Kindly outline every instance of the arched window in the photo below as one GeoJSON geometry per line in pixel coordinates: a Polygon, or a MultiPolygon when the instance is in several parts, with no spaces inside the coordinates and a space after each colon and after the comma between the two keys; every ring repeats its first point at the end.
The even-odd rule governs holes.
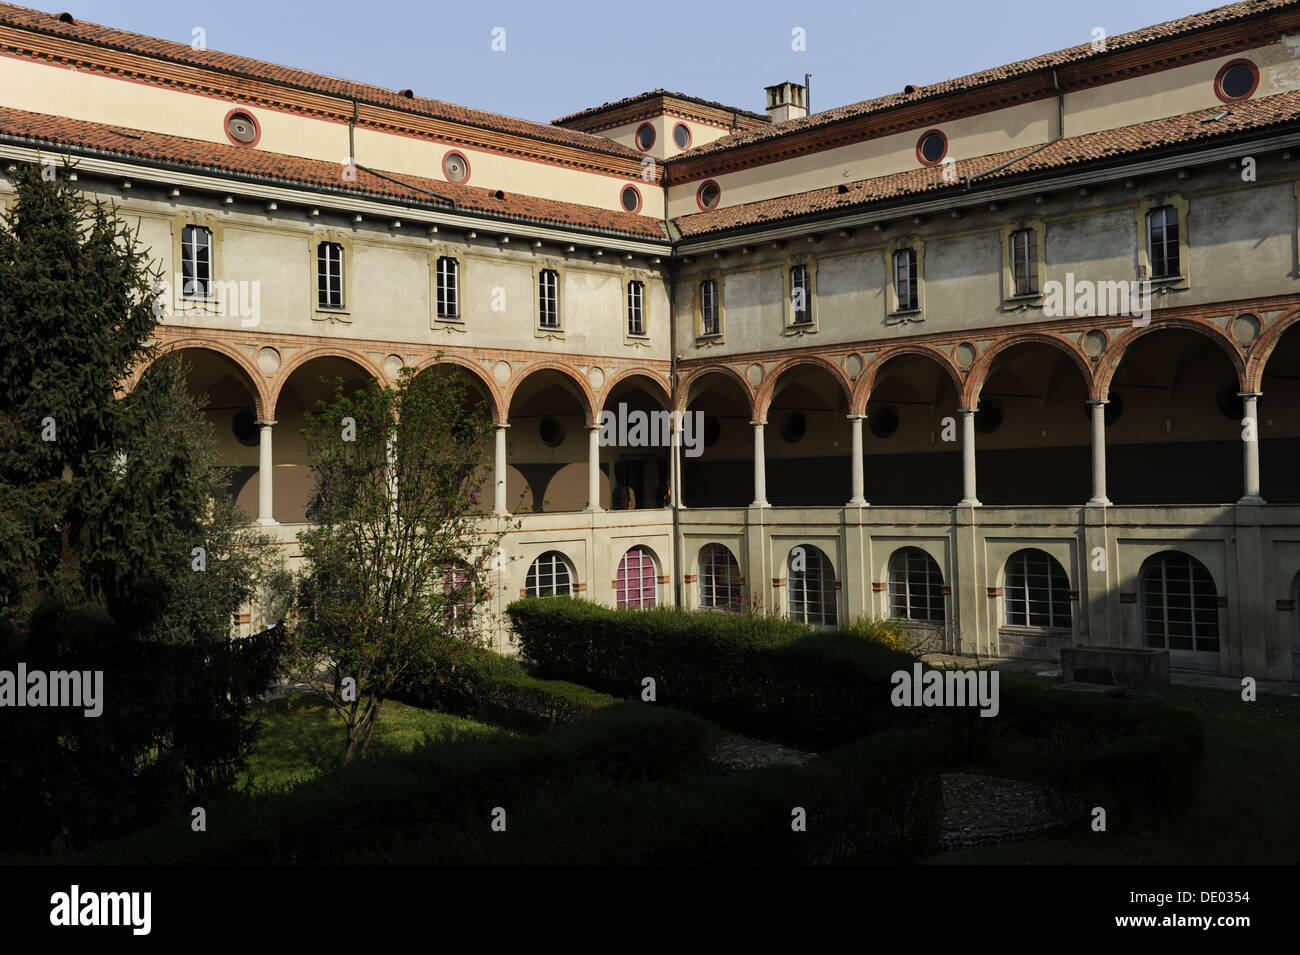
{"type": "Polygon", "coordinates": [[[559,552],[551,551],[543,554],[533,561],[526,576],[525,589],[528,596],[545,597],[572,595],[572,571],[566,558],[559,552]]]}
{"type": "Polygon", "coordinates": [[[790,618],[798,622],[820,626],[835,626],[837,622],[837,602],[835,574],[829,558],[819,549],[811,545],[804,544],[791,549],[787,562],[790,618]]]}
{"type": "Polygon", "coordinates": [[[463,637],[474,632],[474,616],[477,594],[476,582],[472,570],[463,564],[448,563],[444,565],[441,577],[442,594],[444,599],[443,614],[445,624],[450,632],[463,637]]]}
{"type": "Polygon", "coordinates": [[[929,554],[917,547],[906,547],[895,551],[890,560],[888,572],[889,613],[892,618],[941,623],[945,620],[943,582],[939,566],[929,554]]]}
{"type": "Polygon", "coordinates": [[[620,561],[617,578],[615,582],[617,606],[620,609],[643,609],[657,606],[657,571],[654,558],[647,548],[636,546],[628,550],[620,561]]]}
{"type": "Polygon", "coordinates": [[[1180,552],[1167,551],[1152,556],[1143,563],[1140,574],[1140,601],[1143,638],[1147,646],[1179,651],[1215,653],[1219,652],[1218,603],[1216,588],[1208,570],[1198,560],[1180,552]]]}
{"type": "Polygon", "coordinates": [[[1060,563],[1043,551],[1035,549],[1024,549],[1013,554],[1007,563],[1004,586],[1005,624],[1009,626],[1061,629],[1068,629],[1072,626],[1068,579],[1060,563]]]}
{"type": "Polygon", "coordinates": [[[736,612],[740,611],[741,591],[741,577],[738,562],[727,547],[721,544],[711,543],[701,549],[699,557],[699,603],[701,607],[736,612]]]}

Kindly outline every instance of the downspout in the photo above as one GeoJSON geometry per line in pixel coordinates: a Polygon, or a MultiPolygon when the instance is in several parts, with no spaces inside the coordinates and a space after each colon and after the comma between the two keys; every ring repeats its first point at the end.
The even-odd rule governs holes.
{"type": "Polygon", "coordinates": [[[973,181],[1000,171],[1019,162],[1057,142],[1063,138],[1064,107],[1064,92],[1059,83],[1055,69],[1052,72],[1054,86],[1057,91],[1058,122],[1055,135],[1050,137],[1048,141],[1023,154],[989,169],[974,174],[964,178],[966,191],[969,191],[973,181]]]}
{"type": "Polygon", "coordinates": [[[1052,69],[1052,75],[1054,86],[1057,92],[1058,119],[1056,140],[1064,139],[1064,118],[1065,114],[1064,91],[1059,83],[1056,70],[1052,69]]]}
{"type": "MultiPolygon", "coordinates": [[[[682,585],[683,579],[680,514],[684,464],[679,437],[676,444],[670,446],[670,475],[673,545],[673,606],[682,608],[682,585]]],[[[668,257],[667,274],[670,338],[670,411],[677,411],[678,405],[677,327],[676,308],[677,266],[674,247],[670,246],[668,257]]],[[[664,166],[661,173],[661,180],[664,209],[664,232],[672,241],[674,233],[669,217],[668,206],[669,194],[666,171],[664,166]]],[[[674,418],[674,434],[682,422],[674,418]]]]}

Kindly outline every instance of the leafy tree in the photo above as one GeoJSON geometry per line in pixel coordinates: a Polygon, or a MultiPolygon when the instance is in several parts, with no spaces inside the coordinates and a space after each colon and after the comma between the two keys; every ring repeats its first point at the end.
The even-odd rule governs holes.
{"type": "Polygon", "coordinates": [[[299,618],[289,638],[304,676],[332,706],[345,725],[344,763],[366,748],[384,701],[407,671],[453,641],[472,641],[471,618],[476,607],[488,599],[490,565],[506,526],[478,509],[479,494],[489,473],[484,461],[492,424],[463,378],[437,369],[418,375],[408,368],[393,389],[371,383],[348,395],[340,384],[330,402],[321,402],[305,427],[315,482],[315,502],[309,514],[313,526],[299,535],[307,569],[300,586],[299,618]]]}
{"type": "Polygon", "coordinates": [[[15,178],[17,202],[0,223],[0,669],[103,671],[103,715],[87,718],[80,709],[40,708],[5,709],[0,727],[0,848],[39,850],[64,842],[79,846],[180,809],[193,796],[231,785],[253,740],[247,709],[273,678],[278,665],[279,632],[240,642],[229,640],[230,615],[250,596],[269,559],[267,542],[242,527],[246,519],[236,512],[208,422],[186,387],[184,366],[170,357],[149,370],[135,389],[127,390],[134,370],[154,357],[153,272],[135,234],[119,221],[115,209],[81,196],[63,176],[48,182],[35,167],[22,167],[15,178]]]}

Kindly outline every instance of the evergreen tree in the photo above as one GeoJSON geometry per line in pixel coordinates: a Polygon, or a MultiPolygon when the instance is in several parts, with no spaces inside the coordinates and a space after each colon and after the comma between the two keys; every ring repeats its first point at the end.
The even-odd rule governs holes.
{"type": "Polygon", "coordinates": [[[191,797],[231,784],[253,740],[247,709],[275,676],[279,632],[237,642],[229,639],[230,615],[249,597],[268,562],[268,549],[235,511],[208,422],[186,387],[184,367],[171,357],[153,366],[134,389],[128,389],[134,370],[155,357],[154,272],[136,237],[109,207],[72,190],[65,176],[45,178],[35,167],[21,167],[15,178],[17,201],[0,224],[0,669],[103,671],[103,715],[87,718],[80,709],[26,708],[0,711],[0,849],[42,850],[64,842],[78,846],[183,808],[191,797]]]}

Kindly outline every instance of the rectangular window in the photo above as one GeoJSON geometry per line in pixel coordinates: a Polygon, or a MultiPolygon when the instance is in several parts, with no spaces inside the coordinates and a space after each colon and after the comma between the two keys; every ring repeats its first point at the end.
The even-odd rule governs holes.
{"type": "Polygon", "coordinates": [[[1152,278],[1177,277],[1180,273],[1178,219],[1177,210],[1171,206],[1163,206],[1149,212],[1147,218],[1148,230],[1149,258],[1152,278]]]}
{"type": "Polygon", "coordinates": [[[323,308],[333,308],[340,309],[344,307],[343,283],[343,248],[340,243],[322,242],[318,246],[318,307],[323,308]]]}
{"type": "Polygon", "coordinates": [[[796,265],[791,268],[790,273],[791,313],[793,324],[808,324],[811,320],[808,298],[808,268],[804,265],[796,265]]]}
{"type": "Polygon", "coordinates": [[[551,328],[559,328],[558,283],[558,271],[546,268],[539,273],[539,323],[542,327],[551,328]]]}
{"type": "Polygon", "coordinates": [[[915,249],[907,248],[895,252],[893,257],[894,267],[894,278],[898,311],[916,310],[918,306],[917,281],[917,262],[915,249]]]}
{"type": "Polygon", "coordinates": [[[715,335],[720,333],[720,328],[717,295],[717,283],[715,279],[707,279],[700,284],[700,302],[702,321],[702,335],[715,335]]]}
{"type": "Polygon", "coordinates": [[[209,229],[197,226],[187,225],[182,230],[182,267],[183,285],[182,294],[184,298],[210,298],[212,275],[211,264],[211,233],[209,229]]]}
{"type": "Polygon", "coordinates": [[[644,283],[640,281],[630,281],[628,285],[627,295],[628,335],[641,336],[645,334],[644,317],[644,283]]]}
{"type": "Polygon", "coordinates": [[[1038,281],[1037,269],[1038,263],[1037,237],[1033,229],[1022,229],[1011,234],[1011,261],[1014,290],[1014,295],[1019,296],[1036,294],[1038,281]]]}
{"type": "Polygon", "coordinates": [[[450,256],[438,257],[436,271],[436,280],[437,316],[441,318],[459,318],[458,269],[458,261],[450,256]]]}

